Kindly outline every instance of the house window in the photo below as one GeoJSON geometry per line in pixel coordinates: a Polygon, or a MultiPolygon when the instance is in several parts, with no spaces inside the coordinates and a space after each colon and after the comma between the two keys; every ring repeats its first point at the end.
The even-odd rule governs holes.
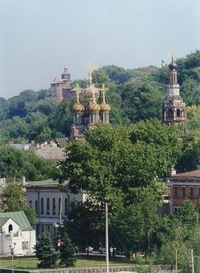
{"type": "Polygon", "coordinates": [[[28,249],[28,241],[23,241],[22,244],[22,250],[24,250],[28,249]]]}
{"type": "Polygon", "coordinates": [[[11,223],[8,227],[8,232],[11,233],[9,232],[13,231],[13,227],[11,223]]]}
{"type": "Polygon", "coordinates": [[[29,206],[32,207],[32,200],[29,201],[29,206]]]}
{"type": "Polygon", "coordinates": [[[186,196],[186,188],[184,187],[182,187],[182,197],[185,198],[186,196]]]}
{"type": "Polygon", "coordinates": [[[194,196],[194,191],[193,187],[190,187],[190,197],[193,198],[194,196]]]}
{"type": "Polygon", "coordinates": [[[64,212],[66,216],[68,212],[68,198],[65,198],[65,209],[64,212]]]}
{"type": "Polygon", "coordinates": [[[52,214],[55,215],[56,213],[56,201],[54,197],[53,200],[53,210],[52,214]]]}
{"type": "Polygon", "coordinates": [[[174,197],[178,197],[178,187],[174,187],[174,197]]]}
{"type": "Polygon", "coordinates": [[[50,201],[48,197],[47,200],[47,212],[45,213],[49,214],[50,212],[50,201]]]}
{"type": "Polygon", "coordinates": [[[41,214],[44,214],[44,200],[45,199],[41,198],[41,214]]]}

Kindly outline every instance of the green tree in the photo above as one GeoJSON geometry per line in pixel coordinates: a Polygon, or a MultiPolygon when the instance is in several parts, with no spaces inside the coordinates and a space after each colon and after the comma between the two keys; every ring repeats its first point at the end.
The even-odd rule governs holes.
{"type": "Polygon", "coordinates": [[[180,147],[180,143],[177,139],[175,132],[171,131],[169,127],[159,124],[154,121],[147,121],[143,123],[139,123],[134,126],[126,127],[121,126],[113,127],[99,123],[95,130],[89,130],[85,132],[86,142],[69,142],[66,147],[67,156],[65,160],[59,163],[57,177],[65,191],[64,181],[68,181],[68,188],[75,192],[80,188],[86,192],[93,202],[101,203],[108,202],[112,220],[120,235],[127,244],[127,249],[131,250],[135,250],[135,245],[140,249],[148,251],[154,242],[153,238],[157,228],[157,222],[156,211],[160,207],[164,190],[164,184],[158,178],[163,176],[168,170],[172,162],[172,157],[176,161],[176,155],[172,150],[179,152],[180,147]],[[148,207],[148,213],[143,209],[148,207]],[[136,243],[138,236],[140,242],[136,243]],[[135,226],[135,231],[132,227],[135,226]]]}
{"type": "Polygon", "coordinates": [[[41,234],[43,235],[39,236],[38,241],[35,248],[36,248],[35,254],[36,252],[36,256],[40,261],[39,265],[38,263],[38,268],[55,268],[57,265],[58,257],[58,253],[54,250],[52,246],[52,242],[50,236],[47,234],[41,234]]]}
{"type": "Polygon", "coordinates": [[[104,219],[105,215],[104,214],[101,206],[93,204],[91,201],[88,200],[84,202],[72,203],[68,218],[68,221],[65,222],[66,228],[67,226],[68,233],[73,242],[78,246],[86,247],[91,245],[98,247],[98,243],[104,241],[104,219]]]}
{"type": "Polygon", "coordinates": [[[75,265],[76,260],[75,251],[75,245],[73,245],[67,231],[66,226],[61,226],[59,230],[59,237],[61,238],[60,247],[59,245],[60,257],[60,265],[63,265],[67,267],[71,267],[75,265]]]}
{"type": "Polygon", "coordinates": [[[36,218],[35,212],[34,209],[29,206],[27,206],[26,200],[26,196],[22,183],[18,183],[14,181],[7,181],[6,186],[3,188],[0,196],[1,200],[1,211],[6,212],[19,211],[23,210],[26,215],[32,227],[33,226],[34,226],[36,218]]]}
{"type": "Polygon", "coordinates": [[[18,150],[15,148],[8,146],[0,146],[0,163],[1,177],[16,179],[20,179],[24,177],[28,180],[35,181],[33,180],[38,180],[47,179],[50,177],[52,177],[54,172],[54,168],[56,163],[52,161],[46,160],[38,156],[32,151],[28,151],[18,150]]]}
{"type": "Polygon", "coordinates": [[[49,118],[49,127],[55,132],[59,132],[66,136],[68,136],[70,135],[70,131],[71,125],[73,122],[73,116],[70,110],[73,103],[72,101],[64,101],[57,107],[56,111],[52,113],[52,114],[49,118]]]}
{"type": "Polygon", "coordinates": [[[125,112],[128,117],[132,122],[136,122],[140,120],[143,120],[151,118],[156,118],[160,119],[161,113],[161,108],[160,106],[163,99],[163,95],[162,94],[154,82],[149,82],[145,80],[141,81],[137,81],[133,80],[135,81],[130,81],[125,84],[124,83],[122,95],[123,103],[123,107],[125,112]]]}

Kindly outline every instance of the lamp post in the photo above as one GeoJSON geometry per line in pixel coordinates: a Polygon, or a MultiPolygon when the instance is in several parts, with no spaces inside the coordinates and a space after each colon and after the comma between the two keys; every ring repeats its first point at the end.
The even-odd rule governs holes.
{"type": "Polygon", "coordinates": [[[106,250],[106,273],[109,273],[109,244],[108,229],[108,203],[105,203],[105,234],[106,250]]]}
{"type": "Polygon", "coordinates": [[[14,263],[14,251],[16,244],[17,243],[11,243],[13,244],[9,245],[11,252],[11,257],[12,261],[11,265],[12,269],[12,273],[14,273],[14,265],[13,267],[14,263]]]}

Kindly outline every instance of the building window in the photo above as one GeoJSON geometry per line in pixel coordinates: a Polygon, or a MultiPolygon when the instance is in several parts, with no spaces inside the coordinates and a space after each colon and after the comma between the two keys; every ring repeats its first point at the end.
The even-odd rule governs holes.
{"type": "Polygon", "coordinates": [[[68,198],[65,198],[65,207],[64,212],[66,216],[68,212],[68,198]]]}
{"type": "Polygon", "coordinates": [[[32,207],[32,200],[29,201],[29,206],[32,207]]]}
{"type": "Polygon", "coordinates": [[[55,215],[56,213],[56,201],[54,197],[53,200],[53,209],[52,214],[55,215]]]}
{"type": "Polygon", "coordinates": [[[38,213],[38,201],[35,201],[35,212],[38,213]]]}
{"type": "Polygon", "coordinates": [[[193,198],[194,196],[194,191],[193,187],[190,187],[190,197],[193,198]]]}
{"type": "Polygon", "coordinates": [[[168,112],[168,117],[172,117],[173,115],[172,109],[169,109],[168,112]]]}
{"type": "Polygon", "coordinates": [[[62,198],[59,198],[59,214],[63,213],[62,212],[61,202],[62,198]]]}
{"type": "Polygon", "coordinates": [[[22,241],[22,250],[24,250],[28,249],[28,241],[24,241],[23,243],[22,241]]]}
{"type": "Polygon", "coordinates": [[[177,117],[180,117],[181,116],[181,112],[180,109],[177,109],[177,117]]]}
{"type": "Polygon", "coordinates": [[[8,232],[11,233],[9,232],[13,231],[13,227],[11,223],[8,227],[8,232]]]}
{"type": "Polygon", "coordinates": [[[186,188],[184,187],[182,187],[182,197],[185,198],[186,196],[186,188]]]}
{"type": "Polygon", "coordinates": [[[41,198],[41,214],[44,214],[44,200],[45,199],[41,198]]]}
{"type": "Polygon", "coordinates": [[[174,187],[174,197],[178,197],[178,187],[174,187]]]}
{"type": "Polygon", "coordinates": [[[198,192],[197,193],[199,198],[200,196],[200,188],[198,188],[198,192]]]}
{"type": "Polygon", "coordinates": [[[47,209],[46,213],[49,214],[50,212],[50,201],[48,197],[47,200],[47,209]]]}

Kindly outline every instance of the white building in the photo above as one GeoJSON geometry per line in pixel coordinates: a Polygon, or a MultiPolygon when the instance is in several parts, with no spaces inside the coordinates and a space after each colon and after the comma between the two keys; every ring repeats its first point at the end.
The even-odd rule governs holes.
{"type": "Polygon", "coordinates": [[[46,233],[50,234],[51,238],[54,238],[56,235],[57,224],[62,222],[62,219],[67,217],[70,207],[70,203],[74,201],[80,202],[85,201],[85,195],[81,191],[74,195],[69,189],[65,192],[61,192],[59,187],[58,182],[51,179],[47,180],[30,182],[26,182],[25,186],[26,188],[27,204],[34,208],[36,213],[36,232],[37,236],[41,235],[42,233],[46,233]]]}
{"type": "Polygon", "coordinates": [[[18,211],[16,212],[12,212],[0,213],[0,255],[6,255],[4,256],[11,255],[13,251],[14,256],[15,255],[33,255],[35,250],[34,248],[36,244],[36,232],[31,226],[26,216],[23,211],[18,211]]]}

